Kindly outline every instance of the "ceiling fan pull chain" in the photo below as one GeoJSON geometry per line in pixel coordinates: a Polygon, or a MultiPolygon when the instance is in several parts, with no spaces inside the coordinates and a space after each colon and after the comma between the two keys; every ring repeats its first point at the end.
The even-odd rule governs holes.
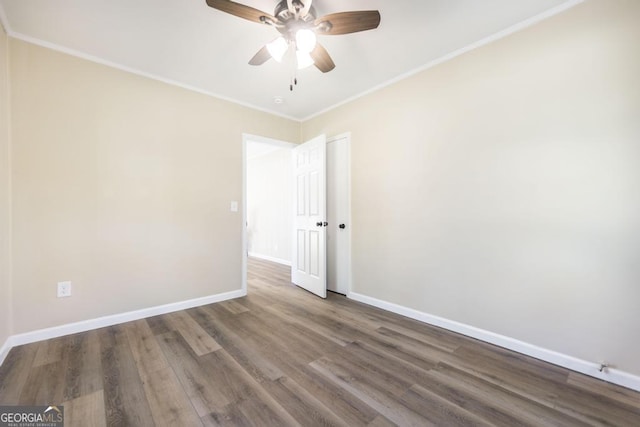
{"type": "Polygon", "coordinates": [[[292,62],[291,72],[290,76],[290,91],[293,91],[295,85],[296,87],[298,83],[297,78],[297,63],[295,59],[295,57],[292,62]]]}
{"type": "MultiPolygon", "coordinates": [[[[292,43],[296,49],[301,48],[300,54],[301,58],[294,59],[293,63],[300,61],[299,65],[303,68],[313,65],[323,73],[327,73],[335,68],[335,64],[326,50],[322,45],[316,42],[316,35],[338,35],[355,33],[378,28],[381,19],[379,10],[368,10],[337,12],[318,17],[314,9],[312,0],[278,0],[273,16],[256,8],[233,1],[225,0],[206,0],[207,5],[222,12],[227,13],[254,22],[274,27],[281,35],[258,51],[248,63],[252,65],[260,65],[266,62],[271,57],[280,63],[287,52],[283,43],[288,43],[290,51],[292,43]]],[[[290,83],[290,90],[293,91],[293,86],[298,84],[293,79],[290,83]]],[[[292,54],[297,57],[299,53],[294,50],[292,54]]]]}

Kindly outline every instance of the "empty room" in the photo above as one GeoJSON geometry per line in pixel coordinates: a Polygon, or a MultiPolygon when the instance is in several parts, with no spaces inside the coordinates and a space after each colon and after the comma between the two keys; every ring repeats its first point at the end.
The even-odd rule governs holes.
{"type": "Polygon", "coordinates": [[[640,426],[640,0],[107,0],[0,0],[0,426],[446,426],[455,425],[538,426],[640,426]]]}

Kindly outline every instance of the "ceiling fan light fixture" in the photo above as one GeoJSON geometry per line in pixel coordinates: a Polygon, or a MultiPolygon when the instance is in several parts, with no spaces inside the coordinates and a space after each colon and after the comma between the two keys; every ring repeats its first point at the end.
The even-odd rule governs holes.
{"type": "Polygon", "coordinates": [[[289,47],[287,42],[283,37],[279,37],[266,45],[267,49],[274,60],[278,62],[282,62],[282,60],[289,47]]]}
{"type": "Polygon", "coordinates": [[[306,68],[314,64],[314,61],[308,52],[305,52],[300,50],[296,50],[297,67],[299,71],[300,70],[306,68]]]}
{"type": "MultiPolygon", "coordinates": [[[[301,69],[313,65],[323,73],[331,72],[335,68],[335,64],[326,49],[316,39],[316,35],[339,35],[356,33],[376,29],[380,23],[381,18],[379,10],[362,10],[338,12],[318,17],[312,4],[312,0],[277,0],[277,4],[272,15],[255,8],[230,0],[206,0],[207,5],[212,8],[237,17],[264,25],[270,26],[279,32],[281,36],[261,48],[249,61],[249,65],[262,65],[271,58],[278,62],[286,62],[295,68],[301,69]]],[[[294,76],[290,86],[290,91],[297,82],[294,69],[294,76]]]]}
{"type": "Polygon", "coordinates": [[[296,38],[296,46],[298,50],[306,53],[310,53],[315,48],[317,40],[314,31],[307,29],[301,29],[296,32],[295,40],[296,38]]]}

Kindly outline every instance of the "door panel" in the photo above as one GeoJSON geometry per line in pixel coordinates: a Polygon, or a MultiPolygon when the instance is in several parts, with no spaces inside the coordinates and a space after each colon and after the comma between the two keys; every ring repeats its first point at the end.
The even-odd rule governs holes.
{"type": "Polygon", "coordinates": [[[326,154],[326,137],[322,135],[293,149],[292,159],[294,178],[296,184],[294,192],[295,203],[293,239],[294,251],[297,255],[292,261],[292,279],[293,283],[323,298],[326,297],[326,154]]]}
{"type": "Polygon", "coordinates": [[[349,286],[349,238],[351,227],[349,221],[350,215],[349,184],[349,137],[343,137],[327,143],[327,220],[329,224],[326,230],[327,236],[327,289],[347,295],[349,286]],[[344,228],[340,228],[340,224],[344,224],[344,228]]]}

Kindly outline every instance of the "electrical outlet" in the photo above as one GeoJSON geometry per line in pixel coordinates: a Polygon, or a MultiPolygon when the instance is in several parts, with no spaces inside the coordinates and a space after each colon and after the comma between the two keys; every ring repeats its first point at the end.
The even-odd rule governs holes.
{"type": "Polygon", "coordinates": [[[66,281],[62,282],[58,282],[57,287],[57,297],[59,298],[66,297],[70,297],[71,295],[71,282],[69,281],[66,281]]]}

